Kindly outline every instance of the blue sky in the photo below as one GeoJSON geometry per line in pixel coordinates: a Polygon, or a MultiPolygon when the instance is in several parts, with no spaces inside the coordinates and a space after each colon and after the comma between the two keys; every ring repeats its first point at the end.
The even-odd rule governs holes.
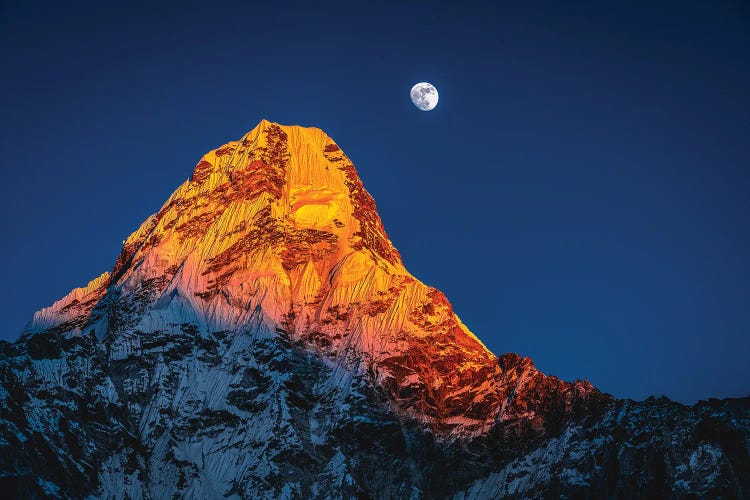
{"type": "Polygon", "coordinates": [[[541,370],[567,379],[586,378],[606,392],[636,399],[663,394],[681,401],[750,394],[750,280],[748,220],[750,213],[750,8],[747,3],[545,2],[253,3],[104,3],[23,1],[0,5],[1,107],[4,119],[1,144],[0,197],[4,291],[0,312],[6,323],[1,337],[13,341],[34,312],[112,267],[121,243],[188,176],[203,153],[245,133],[262,120],[322,127],[356,163],[366,188],[373,194],[389,235],[415,277],[446,292],[459,316],[495,353],[514,352],[531,356],[541,370]],[[431,81],[440,91],[440,105],[430,113],[419,112],[409,101],[409,88],[418,81],[431,81]]]}

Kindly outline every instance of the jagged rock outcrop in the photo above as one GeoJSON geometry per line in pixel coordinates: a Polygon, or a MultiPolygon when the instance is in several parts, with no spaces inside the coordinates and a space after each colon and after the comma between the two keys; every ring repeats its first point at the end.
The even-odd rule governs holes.
{"type": "Polygon", "coordinates": [[[405,268],[350,160],[320,129],[284,126],[264,121],[242,138],[206,154],[162,208],[127,239],[112,270],[36,314],[17,343],[3,343],[0,364],[0,479],[21,496],[168,497],[466,497],[573,495],[589,491],[614,495],[748,493],[748,402],[743,400],[687,408],[668,401],[620,402],[582,381],[570,383],[540,373],[529,359],[510,354],[496,357],[461,323],[444,294],[419,282],[405,268]]]}

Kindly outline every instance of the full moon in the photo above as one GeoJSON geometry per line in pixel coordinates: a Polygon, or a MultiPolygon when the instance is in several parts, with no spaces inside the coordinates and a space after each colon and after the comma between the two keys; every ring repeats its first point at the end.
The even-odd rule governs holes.
{"type": "Polygon", "coordinates": [[[438,90],[431,84],[424,81],[413,86],[410,92],[411,100],[417,108],[423,111],[429,111],[435,108],[439,99],[438,90]]]}

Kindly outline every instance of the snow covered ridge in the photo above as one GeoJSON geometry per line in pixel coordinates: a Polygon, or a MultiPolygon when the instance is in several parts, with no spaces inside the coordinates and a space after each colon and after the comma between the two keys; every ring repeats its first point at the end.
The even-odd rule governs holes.
{"type": "Polygon", "coordinates": [[[80,331],[80,327],[88,321],[92,309],[104,295],[109,284],[110,272],[105,272],[98,277],[91,281],[84,287],[73,289],[68,295],[57,301],[51,307],[44,308],[34,314],[24,333],[30,334],[49,330],[53,328],[57,328],[64,332],[80,331]]]}
{"type": "Polygon", "coordinates": [[[36,314],[17,343],[0,343],[0,477],[18,497],[247,498],[453,497],[462,498],[596,494],[636,496],[750,495],[748,450],[749,400],[730,400],[685,407],[663,399],[638,403],[618,401],[581,381],[570,383],[540,373],[529,359],[512,354],[496,357],[461,323],[444,294],[419,282],[405,268],[352,164],[332,139],[320,130],[262,122],[245,136],[206,154],[161,209],[127,238],[111,271],[36,314]]]}
{"type": "Polygon", "coordinates": [[[36,314],[25,335],[53,330],[64,333],[86,335],[92,332],[109,344],[126,333],[163,331],[175,324],[193,324],[204,336],[216,331],[238,331],[258,316],[270,330],[283,333],[326,361],[365,373],[402,417],[419,419],[441,435],[480,435],[499,421],[534,417],[543,398],[553,399],[567,409],[596,391],[590,384],[579,382],[572,384],[542,375],[530,362],[515,360],[513,366],[505,366],[460,322],[446,296],[409,275],[384,229],[373,200],[361,182],[352,163],[330,137],[318,129],[282,126],[264,121],[246,135],[203,156],[190,177],[172,194],[163,207],[126,239],[111,272],[36,314]],[[536,389],[545,396],[527,400],[523,394],[536,389]]]}

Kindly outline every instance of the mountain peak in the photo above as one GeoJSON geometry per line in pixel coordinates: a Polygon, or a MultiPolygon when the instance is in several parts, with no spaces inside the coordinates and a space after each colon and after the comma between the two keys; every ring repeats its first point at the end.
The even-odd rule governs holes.
{"type": "MultiPolygon", "coordinates": [[[[457,317],[444,294],[419,282],[404,268],[399,253],[388,239],[371,196],[365,189],[352,162],[331,138],[320,129],[281,125],[264,120],[241,138],[211,151],[201,158],[189,179],[179,186],[162,208],[127,238],[111,274],[89,293],[97,299],[71,319],[65,306],[49,308],[31,330],[49,329],[75,323],[77,333],[94,332],[127,350],[133,332],[165,331],[175,324],[189,324],[207,335],[217,331],[239,331],[257,327],[291,339],[325,359],[342,364],[354,374],[364,372],[398,411],[444,431],[480,432],[498,419],[526,413],[530,403],[514,393],[518,384],[538,384],[547,379],[530,364],[505,360],[502,364],[457,317]]],[[[544,389],[562,399],[571,398],[578,388],[556,379],[544,389]]]]}
{"type": "Polygon", "coordinates": [[[692,409],[664,400],[618,401],[583,381],[566,382],[538,371],[530,358],[509,353],[496,357],[462,324],[444,293],[420,282],[404,268],[350,159],[319,129],[280,125],[264,120],[249,133],[202,156],[189,179],[125,241],[113,269],[36,314],[23,338],[13,344],[0,342],[0,442],[0,467],[11,495],[16,497],[189,498],[445,497],[468,498],[501,497],[621,496],[742,496],[750,473],[744,446],[748,435],[748,401],[713,401],[692,409]]]}

